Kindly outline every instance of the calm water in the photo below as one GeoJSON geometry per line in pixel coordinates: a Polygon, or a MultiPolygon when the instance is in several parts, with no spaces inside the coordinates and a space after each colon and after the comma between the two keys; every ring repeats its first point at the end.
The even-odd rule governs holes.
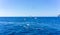
{"type": "Polygon", "coordinates": [[[0,35],[60,35],[60,17],[0,17],[0,35]]]}

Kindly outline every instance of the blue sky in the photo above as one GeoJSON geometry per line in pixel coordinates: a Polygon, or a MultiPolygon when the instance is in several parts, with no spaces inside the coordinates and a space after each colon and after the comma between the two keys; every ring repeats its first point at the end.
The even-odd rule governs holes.
{"type": "Polygon", "coordinates": [[[0,0],[0,16],[57,16],[60,12],[59,13],[60,9],[60,0],[0,0]]]}

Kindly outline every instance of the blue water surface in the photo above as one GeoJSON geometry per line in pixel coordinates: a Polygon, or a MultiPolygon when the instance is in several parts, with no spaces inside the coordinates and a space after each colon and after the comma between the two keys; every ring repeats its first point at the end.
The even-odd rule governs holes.
{"type": "Polygon", "coordinates": [[[60,35],[60,17],[0,17],[0,35],[60,35]]]}

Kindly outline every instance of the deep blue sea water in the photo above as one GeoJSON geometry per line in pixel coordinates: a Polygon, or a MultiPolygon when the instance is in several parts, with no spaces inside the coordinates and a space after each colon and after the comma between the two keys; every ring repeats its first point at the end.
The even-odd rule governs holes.
{"type": "Polygon", "coordinates": [[[0,17],[0,35],[60,35],[60,17],[0,17]]]}

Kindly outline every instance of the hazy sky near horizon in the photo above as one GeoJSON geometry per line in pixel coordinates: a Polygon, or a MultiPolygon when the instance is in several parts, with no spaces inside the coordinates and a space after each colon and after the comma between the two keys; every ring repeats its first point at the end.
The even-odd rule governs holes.
{"type": "Polygon", "coordinates": [[[0,16],[58,16],[56,15],[60,14],[60,0],[0,0],[0,16]]]}

